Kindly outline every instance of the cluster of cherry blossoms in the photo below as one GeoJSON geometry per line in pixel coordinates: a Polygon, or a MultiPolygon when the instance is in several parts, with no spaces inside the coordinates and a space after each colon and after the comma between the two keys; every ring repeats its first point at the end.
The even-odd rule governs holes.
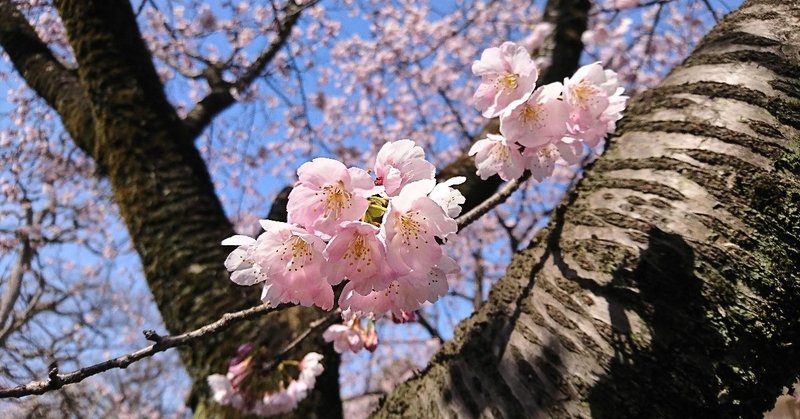
{"type": "Polygon", "coordinates": [[[565,79],[563,83],[555,82],[537,88],[538,69],[525,47],[506,41],[499,47],[485,49],[480,60],[473,63],[472,72],[483,79],[474,96],[475,105],[486,118],[500,117],[500,134],[488,134],[487,138],[477,141],[468,153],[475,156],[478,175],[485,179],[495,174],[506,180],[519,178],[528,168],[534,178],[540,181],[551,175],[557,162],[562,162],[571,165],[578,163],[584,153],[584,147],[594,150],[609,132],[613,132],[627,101],[614,71],[604,70],[599,62],[581,67],[572,77],[565,79]]]}
{"type": "MultiPolygon", "coordinates": [[[[376,349],[375,319],[388,313],[398,322],[409,321],[424,302],[435,302],[448,291],[447,275],[460,271],[457,263],[442,250],[442,244],[458,230],[456,219],[466,198],[453,187],[466,181],[462,176],[436,184],[434,166],[425,159],[424,150],[409,139],[386,143],[378,152],[372,173],[328,158],[317,158],[300,166],[287,206],[287,222],[260,220],[264,232],[256,238],[236,234],[221,243],[237,246],[224,261],[234,283],[247,286],[263,283],[262,301],[270,305],[291,303],[331,310],[334,306],[334,287],[341,284],[338,303],[346,323],[330,326],[322,335],[339,352],[376,349]],[[366,317],[367,327],[360,327],[366,317]]],[[[478,175],[485,179],[497,173],[504,180],[517,179],[528,169],[538,181],[551,175],[557,162],[562,161],[569,165],[578,163],[586,148],[595,149],[620,118],[627,99],[613,71],[603,69],[598,62],[582,67],[570,78],[536,88],[538,69],[525,48],[510,42],[486,50],[471,69],[483,79],[473,99],[485,117],[500,119],[500,134],[491,134],[475,143],[468,154],[474,155],[478,175]]],[[[233,359],[227,375],[212,375],[207,379],[218,402],[258,414],[273,414],[291,410],[304,397],[321,371],[318,354],[310,353],[301,363],[299,378],[255,401],[239,390],[241,382],[249,375],[251,359],[248,348],[233,359]]]]}
{"type": "Polygon", "coordinates": [[[279,383],[279,390],[258,395],[254,395],[248,392],[248,380],[258,379],[259,374],[254,369],[255,365],[253,352],[255,346],[251,343],[240,346],[236,357],[231,360],[226,375],[214,374],[206,378],[214,397],[217,402],[254,415],[267,416],[290,412],[296,408],[298,403],[307,397],[309,391],[313,389],[316,383],[316,377],[320,375],[324,369],[321,363],[323,356],[314,352],[306,354],[301,361],[290,361],[280,364],[279,370],[285,370],[284,365],[291,364],[299,371],[296,378],[290,376],[288,385],[284,385],[283,379],[279,383]]]}
{"type": "Polygon", "coordinates": [[[379,316],[390,312],[399,317],[416,310],[425,302],[434,302],[447,292],[448,286],[446,275],[460,270],[455,261],[445,254],[440,243],[458,230],[455,218],[460,212],[464,197],[453,186],[463,182],[464,178],[456,178],[437,184],[434,178],[435,168],[424,156],[424,151],[410,139],[386,143],[377,154],[373,178],[370,172],[327,158],[317,158],[300,166],[297,172],[299,179],[289,196],[287,207],[288,222],[260,221],[264,232],[256,239],[238,234],[227,239],[221,244],[238,246],[224,262],[233,282],[242,285],[263,284],[262,300],[268,304],[291,303],[331,310],[334,304],[334,287],[346,280],[337,303],[342,310],[379,316]]]}

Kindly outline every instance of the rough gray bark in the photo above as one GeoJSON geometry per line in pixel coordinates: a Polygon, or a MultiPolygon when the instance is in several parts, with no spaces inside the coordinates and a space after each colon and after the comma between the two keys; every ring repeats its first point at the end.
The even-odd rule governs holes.
{"type": "Polygon", "coordinates": [[[458,327],[455,339],[444,346],[421,375],[394,390],[375,417],[758,417],[800,372],[800,150],[800,5],[796,1],[748,0],[741,9],[722,20],[690,57],[657,87],[633,101],[605,155],[592,168],[529,249],[516,253],[504,278],[496,284],[486,305],[458,327]]]}

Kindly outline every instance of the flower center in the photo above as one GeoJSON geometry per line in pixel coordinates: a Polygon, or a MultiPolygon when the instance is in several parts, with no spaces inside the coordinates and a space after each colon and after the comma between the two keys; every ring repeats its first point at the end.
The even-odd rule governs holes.
{"type": "Polygon", "coordinates": [[[509,152],[507,147],[500,143],[498,143],[492,148],[490,153],[494,156],[495,160],[504,161],[508,160],[509,156],[509,152]]]}
{"type": "Polygon", "coordinates": [[[529,105],[531,104],[526,104],[521,107],[520,119],[525,123],[536,123],[538,126],[538,123],[541,118],[542,110],[542,106],[539,104],[529,105]]]}
{"type": "Polygon", "coordinates": [[[335,184],[323,186],[322,191],[324,196],[322,200],[324,204],[324,216],[338,218],[343,210],[350,207],[352,204],[352,194],[345,189],[343,183],[340,181],[335,184]]]}
{"type": "MultiPolygon", "coordinates": [[[[419,247],[418,243],[421,239],[427,245],[428,241],[424,236],[428,231],[423,227],[422,223],[415,218],[415,216],[419,216],[420,212],[418,211],[414,211],[416,212],[403,214],[399,218],[399,232],[402,238],[403,245],[408,246],[414,246],[417,250],[419,247]]],[[[426,220],[426,217],[422,217],[422,220],[426,220]]]]}
{"type": "Polygon", "coordinates": [[[515,90],[518,86],[518,76],[515,74],[508,73],[501,76],[497,79],[497,83],[504,89],[509,90],[515,90]]]}
{"type": "Polygon", "coordinates": [[[290,271],[298,271],[304,268],[307,262],[310,262],[313,257],[313,253],[311,245],[300,237],[294,235],[283,243],[280,260],[287,263],[287,269],[290,271]]]}
{"type": "Polygon", "coordinates": [[[597,88],[583,80],[572,87],[572,94],[576,101],[579,106],[584,107],[588,106],[588,102],[598,94],[597,88]]]}
{"type": "MultiPolygon", "coordinates": [[[[369,257],[369,248],[363,235],[358,235],[351,241],[343,258],[350,260],[349,265],[351,266],[359,262],[365,262],[368,267],[373,263],[369,257]]],[[[355,269],[359,272],[363,271],[360,266],[355,269]]]]}
{"type": "Polygon", "coordinates": [[[537,153],[540,157],[544,158],[548,158],[548,159],[552,157],[554,153],[554,149],[550,146],[549,145],[546,147],[544,147],[538,150],[537,153]]]}

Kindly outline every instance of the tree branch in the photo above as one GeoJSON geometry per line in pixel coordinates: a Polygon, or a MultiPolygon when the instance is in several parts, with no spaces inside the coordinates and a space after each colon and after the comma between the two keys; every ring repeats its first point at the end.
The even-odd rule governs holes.
{"type": "MultiPolygon", "coordinates": [[[[0,330],[3,330],[10,314],[20,294],[21,286],[24,274],[30,267],[30,264],[33,253],[30,241],[30,236],[26,233],[22,233],[20,239],[21,240],[18,257],[7,280],[3,281],[6,285],[6,289],[0,300],[0,330]]],[[[33,228],[33,211],[27,199],[23,202],[27,204],[25,211],[26,225],[33,228]]]]}
{"type": "Polygon", "coordinates": [[[93,119],[87,95],[74,72],[66,68],[38,36],[34,29],[12,0],[0,0],[0,45],[8,55],[15,68],[28,85],[58,113],[64,126],[77,145],[86,151],[93,149],[95,140],[93,119]]]}
{"type": "Polygon", "coordinates": [[[430,334],[432,338],[436,339],[441,345],[444,341],[437,329],[418,311],[416,314],[416,322],[426,330],[430,334]]]}
{"type": "MultiPolygon", "coordinates": [[[[48,374],[48,379],[34,382],[7,389],[0,389],[0,398],[20,397],[30,395],[38,395],[64,387],[65,385],[77,383],[89,377],[112,369],[119,368],[123,369],[135,362],[171,348],[191,343],[203,337],[210,336],[225,330],[233,324],[287,308],[287,306],[270,307],[266,305],[262,305],[232,313],[226,313],[217,321],[192,331],[174,336],[157,336],[151,331],[145,331],[147,340],[157,340],[154,344],[130,353],[64,374],[59,374],[57,368],[51,368],[48,374]]],[[[308,331],[300,336],[304,338],[308,335],[308,331]]]]}
{"type": "Polygon", "coordinates": [[[294,0],[290,0],[284,5],[282,12],[286,15],[282,23],[276,15],[276,23],[278,27],[278,31],[275,37],[253,63],[249,66],[241,77],[233,83],[224,82],[221,77],[222,68],[210,68],[206,70],[216,74],[217,83],[209,83],[212,91],[197,103],[184,119],[183,122],[188,129],[190,138],[196,138],[212,120],[217,115],[233,104],[236,100],[234,95],[247,89],[254,80],[258,77],[286,43],[303,10],[314,5],[318,1],[313,1],[300,5],[294,0]]]}
{"type": "Polygon", "coordinates": [[[305,330],[271,358],[269,362],[263,366],[264,371],[270,371],[274,368],[297,348],[297,346],[311,335],[336,322],[341,316],[341,309],[336,309],[311,323],[305,330]]]}
{"type": "Polygon", "coordinates": [[[459,231],[467,226],[482,216],[501,203],[505,202],[511,194],[517,190],[519,186],[530,178],[531,174],[528,170],[520,178],[510,181],[501,189],[478,205],[456,219],[459,231]]]}

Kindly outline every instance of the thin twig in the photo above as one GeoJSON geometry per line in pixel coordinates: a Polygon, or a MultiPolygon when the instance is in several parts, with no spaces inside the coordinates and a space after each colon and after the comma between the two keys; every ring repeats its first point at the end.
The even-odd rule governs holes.
{"type": "Polygon", "coordinates": [[[51,369],[47,380],[35,381],[15,387],[6,389],[0,389],[0,398],[20,397],[30,395],[37,395],[60,388],[68,384],[77,383],[89,377],[111,369],[119,368],[123,369],[135,362],[171,348],[190,343],[204,337],[218,333],[226,329],[233,324],[262,315],[281,310],[287,306],[270,307],[266,305],[262,305],[232,313],[226,313],[217,321],[189,332],[173,336],[163,336],[154,344],[130,353],[64,374],[58,374],[56,369],[51,369]]]}
{"type": "Polygon", "coordinates": [[[417,323],[421,325],[431,336],[433,338],[437,340],[441,345],[444,341],[444,340],[436,328],[418,311],[416,314],[416,319],[417,323]]]}
{"type": "Polygon", "coordinates": [[[716,22],[720,21],[719,20],[719,17],[713,6],[710,4],[709,0],[702,0],[702,1],[716,22]]]}
{"type": "Polygon", "coordinates": [[[337,309],[316,320],[309,325],[304,332],[299,335],[279,352],[270,358],[268,362],[264,364],[263,370],[270,371],[277,366],[280,362],[284,360],[288,354],[294,350],[296,346],[306,339],[308,336],[317,331],[332,324],[341,318],[341,309],[337,309]]]}
{"type": "Polygon", "coordinates": [[[514,193],[519,187],[523,183],[528,180],[531,175],[530,171],[526,171],[520,178],[509,181],[506,185],[473,209],[462,215],[456,220],[459,231],[467,226],[485,214],[498,205],[506,201],[510,195],[514,193]]]}

